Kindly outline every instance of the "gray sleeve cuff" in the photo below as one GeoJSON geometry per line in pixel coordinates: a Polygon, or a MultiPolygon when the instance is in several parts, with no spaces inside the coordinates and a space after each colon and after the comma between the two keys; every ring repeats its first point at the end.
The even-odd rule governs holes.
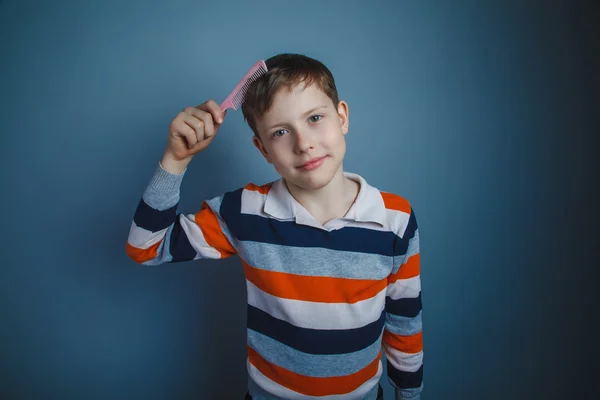
{"type": "Polygon", "coordinates": [[[395,400],[420,400],[420,394],[415,395],[417,396],[412,397],[408,397],[404,396],[401,390],[397,389],[395,391],[395,400]]]}
{"type": "Polygon", "coordinates": [[[146,204],[155,209],[161,211],[175,206],[179,202],[180,187],[184,176],[187,169],[180,174],[172,174],[163,169],[160,162],[143,195],[143,199],[146,204]]]}
{"type": "Polygon", "coordinates": [[[394,387],[395,391],[395,400],[420,400],[420,396],[423,386],[421,383],[421,387],[417,388],[405,389],[400,389],[396,387],[394,387]]]}

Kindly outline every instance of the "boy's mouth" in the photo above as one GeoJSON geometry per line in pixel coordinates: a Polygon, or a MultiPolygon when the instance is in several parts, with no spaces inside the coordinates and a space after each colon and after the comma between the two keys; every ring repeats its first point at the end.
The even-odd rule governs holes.
{"type": "Polygon", "coordinates": [[[316,168],[319,167],[327,156],[322,156],[324,157],[317,157],[310,160],[309,160],[297,168],[308,170],[311,170],[316,168]]]}

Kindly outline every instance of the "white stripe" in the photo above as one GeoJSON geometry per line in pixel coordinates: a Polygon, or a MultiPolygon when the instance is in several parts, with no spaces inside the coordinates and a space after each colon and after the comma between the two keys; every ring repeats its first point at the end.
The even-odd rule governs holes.
{"type": "Polygon", "coordinates": [[[382,290],[372,298],[354,303],[332,303],[314,302],[282,298],[274,296],[265,292],[247,280],[247,290],[248,304],[260,309],[278,319],[286,321],[298,327],[316,329],[352,329],[362,327],[379,319],[385,306],[386,289],[382,290]]]}
{"type": "Polygon", "coordinates": [[[387,221],[389,225],[387,228],[388,229],[396,234],[401,237],[403,237],[409,221],[410,215],[404,212],[390,209],[386,209],[387,215],[387,221]]]}
{"type": "Polygon", "coordinates": [[[179,220],[183,230],[186,235],[188,240],[192,246],[197,252],[195,259],[203,258],[210,259],[217,259],[221,258],[221,253],[207,243],[199,226],[196,222],[194,214],[190,214],[186,215],[180,215],[179,220]]]}
{"type": "Polygon", "coordinates": [[[398,279],[395,283],[387,285],[387,295],[395,300],[405,298],[417,298],[421,289],[421,281],[419,276],[405,279],[398,279]]]}
{"type": "Polygon", "coordinates": [[[381,361],[378,362],[378,369],[376,374],[355,390],[347,394],[323,396],[311,396],[299,393],[276,383],[261,373],[248,359],[247,362],[248,374],[252,380],[265,391],[275,396],[286,399],[300,400],[309,399],[332,400],[356,400],[361,399],[378,384],[383,371],[381,361]]]}
{"type": "Polygon", "coordinates": [[[385,354],[387,359],[392,365],[396,369],[401,371],[410,372],[416,372],[420,368],[423,363],[423,351],[414,354],[402,352],[390,346],[383,342],[385,354]]]}
{"type": "Polygon", "coordinates": [[[144,250],[149,248],[159,242],[163,238],[165,234],[169,227],[156,232],[152,232],[138,226],[132,220],[132,222],[128,238],[128,243],[132,246],[144,250]]]}

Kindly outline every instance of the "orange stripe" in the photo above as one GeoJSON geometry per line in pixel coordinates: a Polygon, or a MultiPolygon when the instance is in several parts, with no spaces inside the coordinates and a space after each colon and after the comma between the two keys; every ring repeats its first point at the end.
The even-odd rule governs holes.
{"type": "Polygon", "coordinates": [[[344,376],[326,377],[312,377],[301,375],[273,364],[264,359],[252,348],[248,346],[249,361],[265,376],[276,383],[299,393],[311,396],[321,396],[345,394],[349,393],[355,390],[377,374],[378,366],[381,356],[381,350],[375,359],[368,365],[364,368],[352,374],[344,376]]]}
{"type": "Polygon", "coordinates": [[[403,212],[410,214],[411,208],[409,202],[403,198],[397,195],[389,193],[384,192],[380,192],[381,194],[386,208],[403,212]]]}
{"type": "Polygon", "coordinates": [[[224,258],[236,254],[236,251],[229,241],[223,233],[217,217],[210,207],[208,207],[207,203],[203,202],[201,209],[198,213],[195,214],[195,221],[200,228],[207,243],[212,247],[219,251],[221,258],[224,258]]]}
{"type": "Polygon", "coordinates": [[[126,252],[129,257],[138,263],[142,263],[149,260],[154,259],[157,255],[158,248],[161,244],[162,240],[152,246],[146,249],[142,249],[132,246],[128,241],[126,247],[126,252]]]}
{"type": "Polygon", "coordinates": [[[388,283],[393,283],[400,279],[406,279],[415,277],[420,274],[420,253],[417,253],[409,258],[405,264],[401,265],[397,272],[388,276],[388,283]]]}
{"type": "Polygon", "coordinates": [[[352,279],[330,277],[308,276],[272,271],[262,270],[251,266],[242,260],[245,271],[246,279],[265,292],[281,298],[328,303],[353,303],[373,297],[386,288],[387,284],[387,279],[378,280],[352,279]]]}
{"type": "Polygon", "coordinates": [[[383,337],[382,339],[385,343],[394,348],[405,353],[415,354],[423,350],[422,336],[422,332],[409,336],[405,336],[399,335],[392,333],[387,330],[384,330],[383,337]]]}
{"type": "Polygon", "coordinates": [[[268,194],[273,183],[269,183],[261,186],[256,185],[252,183],[248,183],[244,188],[246,190],[258,191],[262,194],[268,194]]]}

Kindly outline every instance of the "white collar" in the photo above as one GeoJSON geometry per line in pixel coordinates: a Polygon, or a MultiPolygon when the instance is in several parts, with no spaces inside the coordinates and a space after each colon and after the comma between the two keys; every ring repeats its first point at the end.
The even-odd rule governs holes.
{"type": "MultiPolygon", "coordinates": [[[[360,184],[360,188],[357,198],[348,212],[342,219],[360,222],[374,222],[384,226],[386,222],[386,209],[383,199],[379,190],[368,184],[364,178],[357,174],[344,172],[344,176],[355,181],[360,184]]],[[[267,195],[263,211],[267,214],[277,219],[284,220],[294,220],[299,224],[321,227],[302,205],[296,201],[290,193],[285,184],[282,178],[273,183],[267,195]]]]}

